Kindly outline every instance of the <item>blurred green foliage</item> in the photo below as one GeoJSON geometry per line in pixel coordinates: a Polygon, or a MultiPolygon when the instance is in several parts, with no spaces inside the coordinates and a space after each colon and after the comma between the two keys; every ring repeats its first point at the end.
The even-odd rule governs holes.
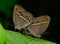
{"type": "Polygon", "coordinates": [[[8,35],[7,33],[7,42],[5,43],[10,44],[55,44],[55,43],[45,40],[44,40],[40,38],[34,38],[20,33],[11,31],[7,31],[8,35]]]}
{"type": "Polygon", "coordinates": [[[17,2],[16,0],[0,0],[0,12],[1,10],[4,14],[5,13],[6,16],[9,17],[12,15],[12,11],[14,6],[17,2]]]}
{"type": "Polygon", "coordinates": [[[6,29],[5,31],[1,24],[0,22],[0,44],[5,44],[5,43],[7,39],[6,36],[7,38],[6,34],[7,36],[6,29]]]}
{"type": "Polygon", "coordinates": [[[4,27],[6,28],[10,27],[8,26],[11,25],[12,21],[11,20],[13,13],[14,4],[15,6],[17,2],[16,0],[0,0],[0,16],[2,20],[1,21],[4,27]]]}

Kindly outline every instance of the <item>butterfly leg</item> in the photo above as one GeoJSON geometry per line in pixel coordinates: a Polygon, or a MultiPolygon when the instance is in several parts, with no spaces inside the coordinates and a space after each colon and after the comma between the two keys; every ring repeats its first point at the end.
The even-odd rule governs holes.
{"type": "Polygon", "coordinates": [[[26,35],[31,35],[31,34],[27,29],[26,27],[22,29],[26,30],[22,33],[28,34],[26,35]]]}

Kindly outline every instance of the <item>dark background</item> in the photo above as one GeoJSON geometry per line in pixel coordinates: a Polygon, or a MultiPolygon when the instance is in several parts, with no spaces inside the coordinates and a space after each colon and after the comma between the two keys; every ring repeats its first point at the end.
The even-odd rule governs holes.
{"type": "Polygon", "coordinates": [[[60,8],[59,1],[57,0],[21,0],[17,2],[19,3],[17,4],[21,4],[26,10],[30,12],[36,17],[40,16],[41,15],[49,15],[51,17],[51,21],[47,31],[49,32],[49,33],[42,36],[42,38],[49,40],[53,42],[55,42],[59,44],[60,40],[60,8]]]}

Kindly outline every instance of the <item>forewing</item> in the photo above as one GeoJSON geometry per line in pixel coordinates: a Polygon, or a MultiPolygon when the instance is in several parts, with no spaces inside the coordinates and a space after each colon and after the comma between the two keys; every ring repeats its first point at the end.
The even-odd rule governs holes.
{"type": "Polygon", "coordinates": [[[23,7],[19,5],[15,5],[13,13],[13,22],[15,26],[15,28],[20,30],[20,29],[25,27],[32,23],[33,19],[33,18],[32,14],[26,11],[23,7]]]}

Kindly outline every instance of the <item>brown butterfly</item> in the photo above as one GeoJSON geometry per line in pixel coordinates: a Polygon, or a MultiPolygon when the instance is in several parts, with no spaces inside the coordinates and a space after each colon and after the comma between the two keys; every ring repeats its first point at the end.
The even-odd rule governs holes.
{"type": "Polygon", "coordinates": [[[14,8],[13,17],[13,21],[15,25],[15,29],[16,28],[20,30],[22,29],[20,28],[23,28],[27,26],[33,22],[33,18],[32,14],[26,11],[25,9],[18,5],[17,4],[14,8]]]}
{"type": "Polygon", "coordinates": [[[31,34],[36,37],[40,37],[41,35],[42,34],[46,31],[50,22],[50,16],[46,15],[40,16],[36,18],[29,12],[26,11],[23,7],[19,5],[15,5],[13,15],[13,21],[15,28],[15,29],[22,30],[22,28],[25,30],[24,33],[30,35],[31,34]],[[28,31],[27,32],[27,30],[28,30],[28,31]]]}

